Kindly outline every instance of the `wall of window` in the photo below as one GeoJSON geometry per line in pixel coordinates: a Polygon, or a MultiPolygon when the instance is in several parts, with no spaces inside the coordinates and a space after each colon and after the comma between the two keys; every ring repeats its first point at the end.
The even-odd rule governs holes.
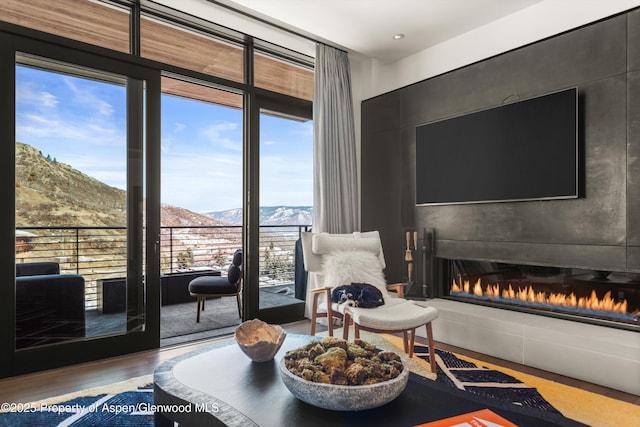
{"type": "MultiPolygon", "coordinates": [[[[0,55],[4,60],[0,66],[0,92],[5,100],[0,101],[7,111],[15,111],[28,98],[13,99],[28,92],[18,93],[16,75],[28,68],[47,73],[58,72],[68,90],[77,89],[77,83],[106,82],[107,86],[127,84],[127,123],[121,122],[119,131],[130,140],[146,140],[145,147],[129,147],[120,165],[127,168],[127,180],[136,182],[127,206],[146,216],[126,225],[129,229],[139,227],[139,233],[134,230],[125,250],[129,253],[135,248],[139,260],[155,252],[160,243],[142,230],[153,231],[153,225],[144,221],[157,214],[151,221],[159,227],[159,192],[156,182],[160,176],[160,95],[207,103],[237,110],[242,118],[242,161],[235,164],[243,170],[240,203],[244,204],[245,248],[258,253],[258,199],[259,175],[258,109],[255,99],[257,91],[277,105],[295,105],[305,111],[302,115],[310,117],[313,82],[312,59],[290,61],[280,52],[274,56],[266,49],[253,56],[254,40],[250,37],[231,37],[227,34],[217,33],[215,24],[178,18],[153,8],[154,2],[121,0],[103,1],[96,0],[20,1],[8,0],[0,3],[0,55]],[[127,77],[122,81],[110,81],[102,71],[115,69],[111,63],[121,64],[123,69],[146,69],[140,81],[127,77]],[[74,68],[74,52],[90,65],[79,74],[74,68]],[[18,42],[25,47],[17,69],[14,62],[18,42]],[[46,62],[38,64],[30,62],[29,55],[32,51],[46,62]],[[130,108],[134,105],[150,109],[150,114],[130,108]],[[148,192],[150,179],[154,180],[155,189],[148,192]],[[247,73],[254,69],[256,83],[247,73]],[[141,156],[145,157],[144,163],[136,163],[141,156]]],[[[42,346],[22,351],[17,365],[15,351],[15,290],[8,287],[0,292],[0,323],[3,337],[0,341],[0,376],[16,374],[15,366],[20,365],[20,373],[105,357],[157,346],[157,340],[124,336],[120,339],[108,334],[96,339],[42,346]]],[[[146,333],[158,331],[159,303],[159,282],[146,276],[146,304],[139,305],[134,319],[128,306],[125,330],[146,333]]],[[[15,208],[1,214],[2,248],[17,253],[11,260],[0,261],[0,266],[9,278],[20,251],[32,248],[31,236],[25,233],[15,240],[17,221],[15,208]]],[[[15,183],[16,158],[13,146],[2,151],[13,158],[0,169],[15,175],[2,180],[3,193],[13,195],[11,204],[17,203],[15,183]]],[[[245,290],[258,293],[258,258],[247,263],[245,271],[245,290]]],[[[99,151],[99,140],[96,144],[76,147],[76,159],[86,156],[108,161],[99,151]]],[[[4,138],[16,140],[15,127],[27,122],[4,118],[4,138]]],[[[110,114],[109,105],[79,95],[78,99],[102,114],[110,114]]],[[[256,298],[246,296],[245,316],[256,316],[259,309],[256,298]]],[[[34,88],[42,100],[57,101],[48,88],[34,88]]],[[[140,286],[133,286],[125,298],[134,303],[140,286]]],[[[144,269],[147,275],[156,275],[156,266],[147,264],[144,269]]],[[[95,127],[94,136],[103,130],[98,122],[82,124],[95,127]]],[[[60,154],[56,151],[49,160],[43,151],[45,161],[56,163],[60,154]]],[[[133,276],[137,283],[143,284],[141,269],[133,276]]],[[[97,308],[98,284],[91,290],[97,308]]],[[[74,206],[70,204],[64,214],[73,217],[74,206]]],[[[67,128],[70,136],[81,128],[67,128]]],[[[155,263],[154,255],[142,261],[155,263]]],[[[52,116],[39,116],[43,120],[54,120],[52,116]]],[[[77,226],[70,222],[62,226],[77,226]]]]}

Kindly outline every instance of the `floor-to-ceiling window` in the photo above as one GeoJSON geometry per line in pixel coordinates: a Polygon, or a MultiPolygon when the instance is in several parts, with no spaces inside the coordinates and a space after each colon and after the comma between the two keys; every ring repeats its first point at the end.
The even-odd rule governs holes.
{"type": "Polygon", "coordinates": [[[7,210],[3,211],[2,230],[12,229],[13,240],[1,243],[7,250],[3,259],[3,280],[15,286],[2,288],[4,309],[12,317],[3,323],[3,357],[12,361],[1,369],[13,374],[120,353],[125,347],[131,350],[152,347],[157,340],[157,320],[147,299],[158,295],[155,243],[158,216],[148,206],[157,203],[157,182],[148,147],[155,144],[155,131],[144,128],[158,111],[159,72],[91,56],[63,47],[19,37],[3,36],[1,40],[4,112],[2,119],[3,139],[14,143],[2,145],[3,158],[12,160],[3,166],[7,210]]]}
{"type": "Polygon", "coordinates": [[[196,302],[188,291],[188,282],[204,274],[219,274],[224,276],[236,250],[242,247],[242,226],[243,186],[242,182],[243,126],[242,95],[175,78],[164,77],[162,81],[161,174],[161,269],[163,285],[168,288],[161,305],[161,335],[163,346],[226,333],[241,322],[234,298],[215,299],[208,304],[209,309],[200,315],[200,321],[196,323],[196,302]],[[184,278],[183,283],[177,283],[178,276],[184,278]]]}
{"type": "MultiPolygon", "coordinates": [[[[119,0],[73,0],[20,2],[11,0],[0,4],[0,102],[3,112],[0,129],[5,142],[0,152],[3,194],[8,194],[8,209],[1,212],[0,243],[7,256],[0,260],[0,275],[17,286],[0,289],[1,375],[62,365],[152,347],[158,344],[161,300],[160,275],[180,267],[224,269],[227,261],[218,246],[203,250],[192,234],[193,248],[178,243],[178,254],[164,254],[166,229],[160,227],[160,185],[166,184],[161,201],[210,217],[239,209],[239,222],[228,228],[241,237],[230,238],[228,247],[240,245],[256,254],[247,256],[244,298],[257,298],[266,265],[260,255],[260,224],[242,222],[247,210],[259,211],[261,179],[270,188],[270,175],[260,176],[260,120],[264,105],[259,99],[275,100],[278,106],[269,109],[269,117],[310,117],[313,79],[312,60],[194,17],[178,16],[152,2],[119,0]],[[23,309],[32,310],[46,295],[19,296],[16,265],[35,262],[53,263],[55,275],[80,276],[82,291],[72,292],[75,298],[82,294],[83,314],[70,309],[73,298],[65,298],[68,324],[76,326],[59,335],[44,333],[17,344],[18,332],[25,328],[23,309]],[[186,136],[187,119],[198,119],[190,108],[209,110],[210,126],[202,129],[210,145],[186,136]],[[159,117],[162,96],[163,113],[177,118],[174,122],[159,117]],[[211,199],[210,208],[196,202],[211,199]],[[290,55],[298,57],[294,62],[282,59],[290,55]],[[43,169],[30,170],[31,161],[43,169]],[[248,227],[256,227],[257,232],[247,234],[248,227]],[[171,147],[171,137],[180,144],[171,147]],[[295,113],[286,110],[295,104],[295,113]]],[[[260,305],[250,303],[244,317],[260,317],[260,305]]],[[[283,198],[281,204],[299,204],[293,199],[283,198]]],[[[282,125],[305,123],[286,119],[282,125]]],[[[312,159],[301,161],[311,171],[312,159]]],[[[227,228],[230,221],[213,218],[227,228]]],[[[40,310],[38,318],[46,318],[50,314],[40,310]]]]}
{"type": "MultiPolygon", "coordinates": [[[[16,148],[15,180],[16,186],[16,308],[16,349],[126,332],[127,285],[134,286],[135,280],[127,281],[128,253],[127,216],[131,214],[128,204],[127,77],[123,76],[18,54],[16,62],[16,148]],[[102,298],[108,292],[119,293],[121,298],[102,298]]],[[[144,326],[144,300],[140,300],[141,312],[133,314],[139,319],[139,328],[144,326]]],[[[142,273],[142,264],[134,269],[142,273]]]]}
{"type": "Polygon", "coordinates": [[[264,318],[276,321],[285,318],[303,318],[306,287],[304,268],[300,265],[300,234],[311,229],[313,197],[313,135],[312,110],[309,102],[313,97],[313,72],[307,66],[278,54],[277,47],[259,43],[254,53],[254,82],[256,87],[266,89],[274,93],[260,92],[256,98],[258,136],[255,150],[258,155],[259,223],[259,311],[264,318]]]}
{"type": "Polygon", "coordinates": [[[313,197],[313,169],[310,164],[313,154],[313,122],[307,118],[279,114],[272,111],[262,110],[260,116],[260,262],[261,282],[260,309],[298,304],[302,301],[297,298],[295,276],[296,260],[295,256],[296,244],[301,232],[308,231],[311,224],[313,197]]]}

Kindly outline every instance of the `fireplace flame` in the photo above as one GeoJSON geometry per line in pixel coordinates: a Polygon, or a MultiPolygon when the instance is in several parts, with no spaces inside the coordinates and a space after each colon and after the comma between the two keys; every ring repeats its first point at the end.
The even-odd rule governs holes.
{"type": "Polygon", "coordinates": [[[520,302],[524,302],[571,308],[594,311],[627,314],[627,300],[619,301],[615,301],[611,296],[610,290],[601,298],[599,299],[594,289],[589,297],[577,297],[573,292],[568,295],[560,293],[552,293],[548,294],[542,291],[537,291],[530,285],[515,290],[510,283],[507,288],[501,291],[498,284],[488,284],[483,289],[480,278],[471,286],[470,281],[463,281],[462,287],[454,280],[451,287],[451,293],[465,293],[480,297],[499,298],[520,302]]]}

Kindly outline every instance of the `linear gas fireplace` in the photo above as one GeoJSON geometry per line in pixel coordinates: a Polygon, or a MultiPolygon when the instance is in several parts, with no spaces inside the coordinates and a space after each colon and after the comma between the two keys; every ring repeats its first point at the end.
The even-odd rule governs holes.
{"type": "Polygon", "coordinates": [[[442,294],[447,298],[472,303],[551,316],[633,330],[640,331],[640,274],[528,265],[497,262],[461,260],[441,260],[445,287],[442,294]]]}

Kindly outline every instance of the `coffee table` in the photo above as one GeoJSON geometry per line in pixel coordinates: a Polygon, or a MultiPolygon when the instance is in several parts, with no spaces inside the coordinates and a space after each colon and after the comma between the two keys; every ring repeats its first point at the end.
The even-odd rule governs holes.
{"type": "Polygon", "coordinates": [[[254,363],[242,352],[233,339],[183,355],[162,364],[155,370],[154,379],[155,426],[173,426],[173,420],[183,425],[204,426],[261,426],[265,427],[296,426],[414,426],[424,423],[484,409],[489,409],[518,426],[583,426],[581,424],[560,416],[529,408],[515,406],[480,398],[469,393],[460,391],[412,373],[406,388],[400,396],[393,401],[381,407],[357,412],[343,412],[327,410],[310,405],[297,399],[290,393],[281,380],[278,363],[287,351],[304,345],[316,337],[289,334],[272,362],[254,363]]]}

